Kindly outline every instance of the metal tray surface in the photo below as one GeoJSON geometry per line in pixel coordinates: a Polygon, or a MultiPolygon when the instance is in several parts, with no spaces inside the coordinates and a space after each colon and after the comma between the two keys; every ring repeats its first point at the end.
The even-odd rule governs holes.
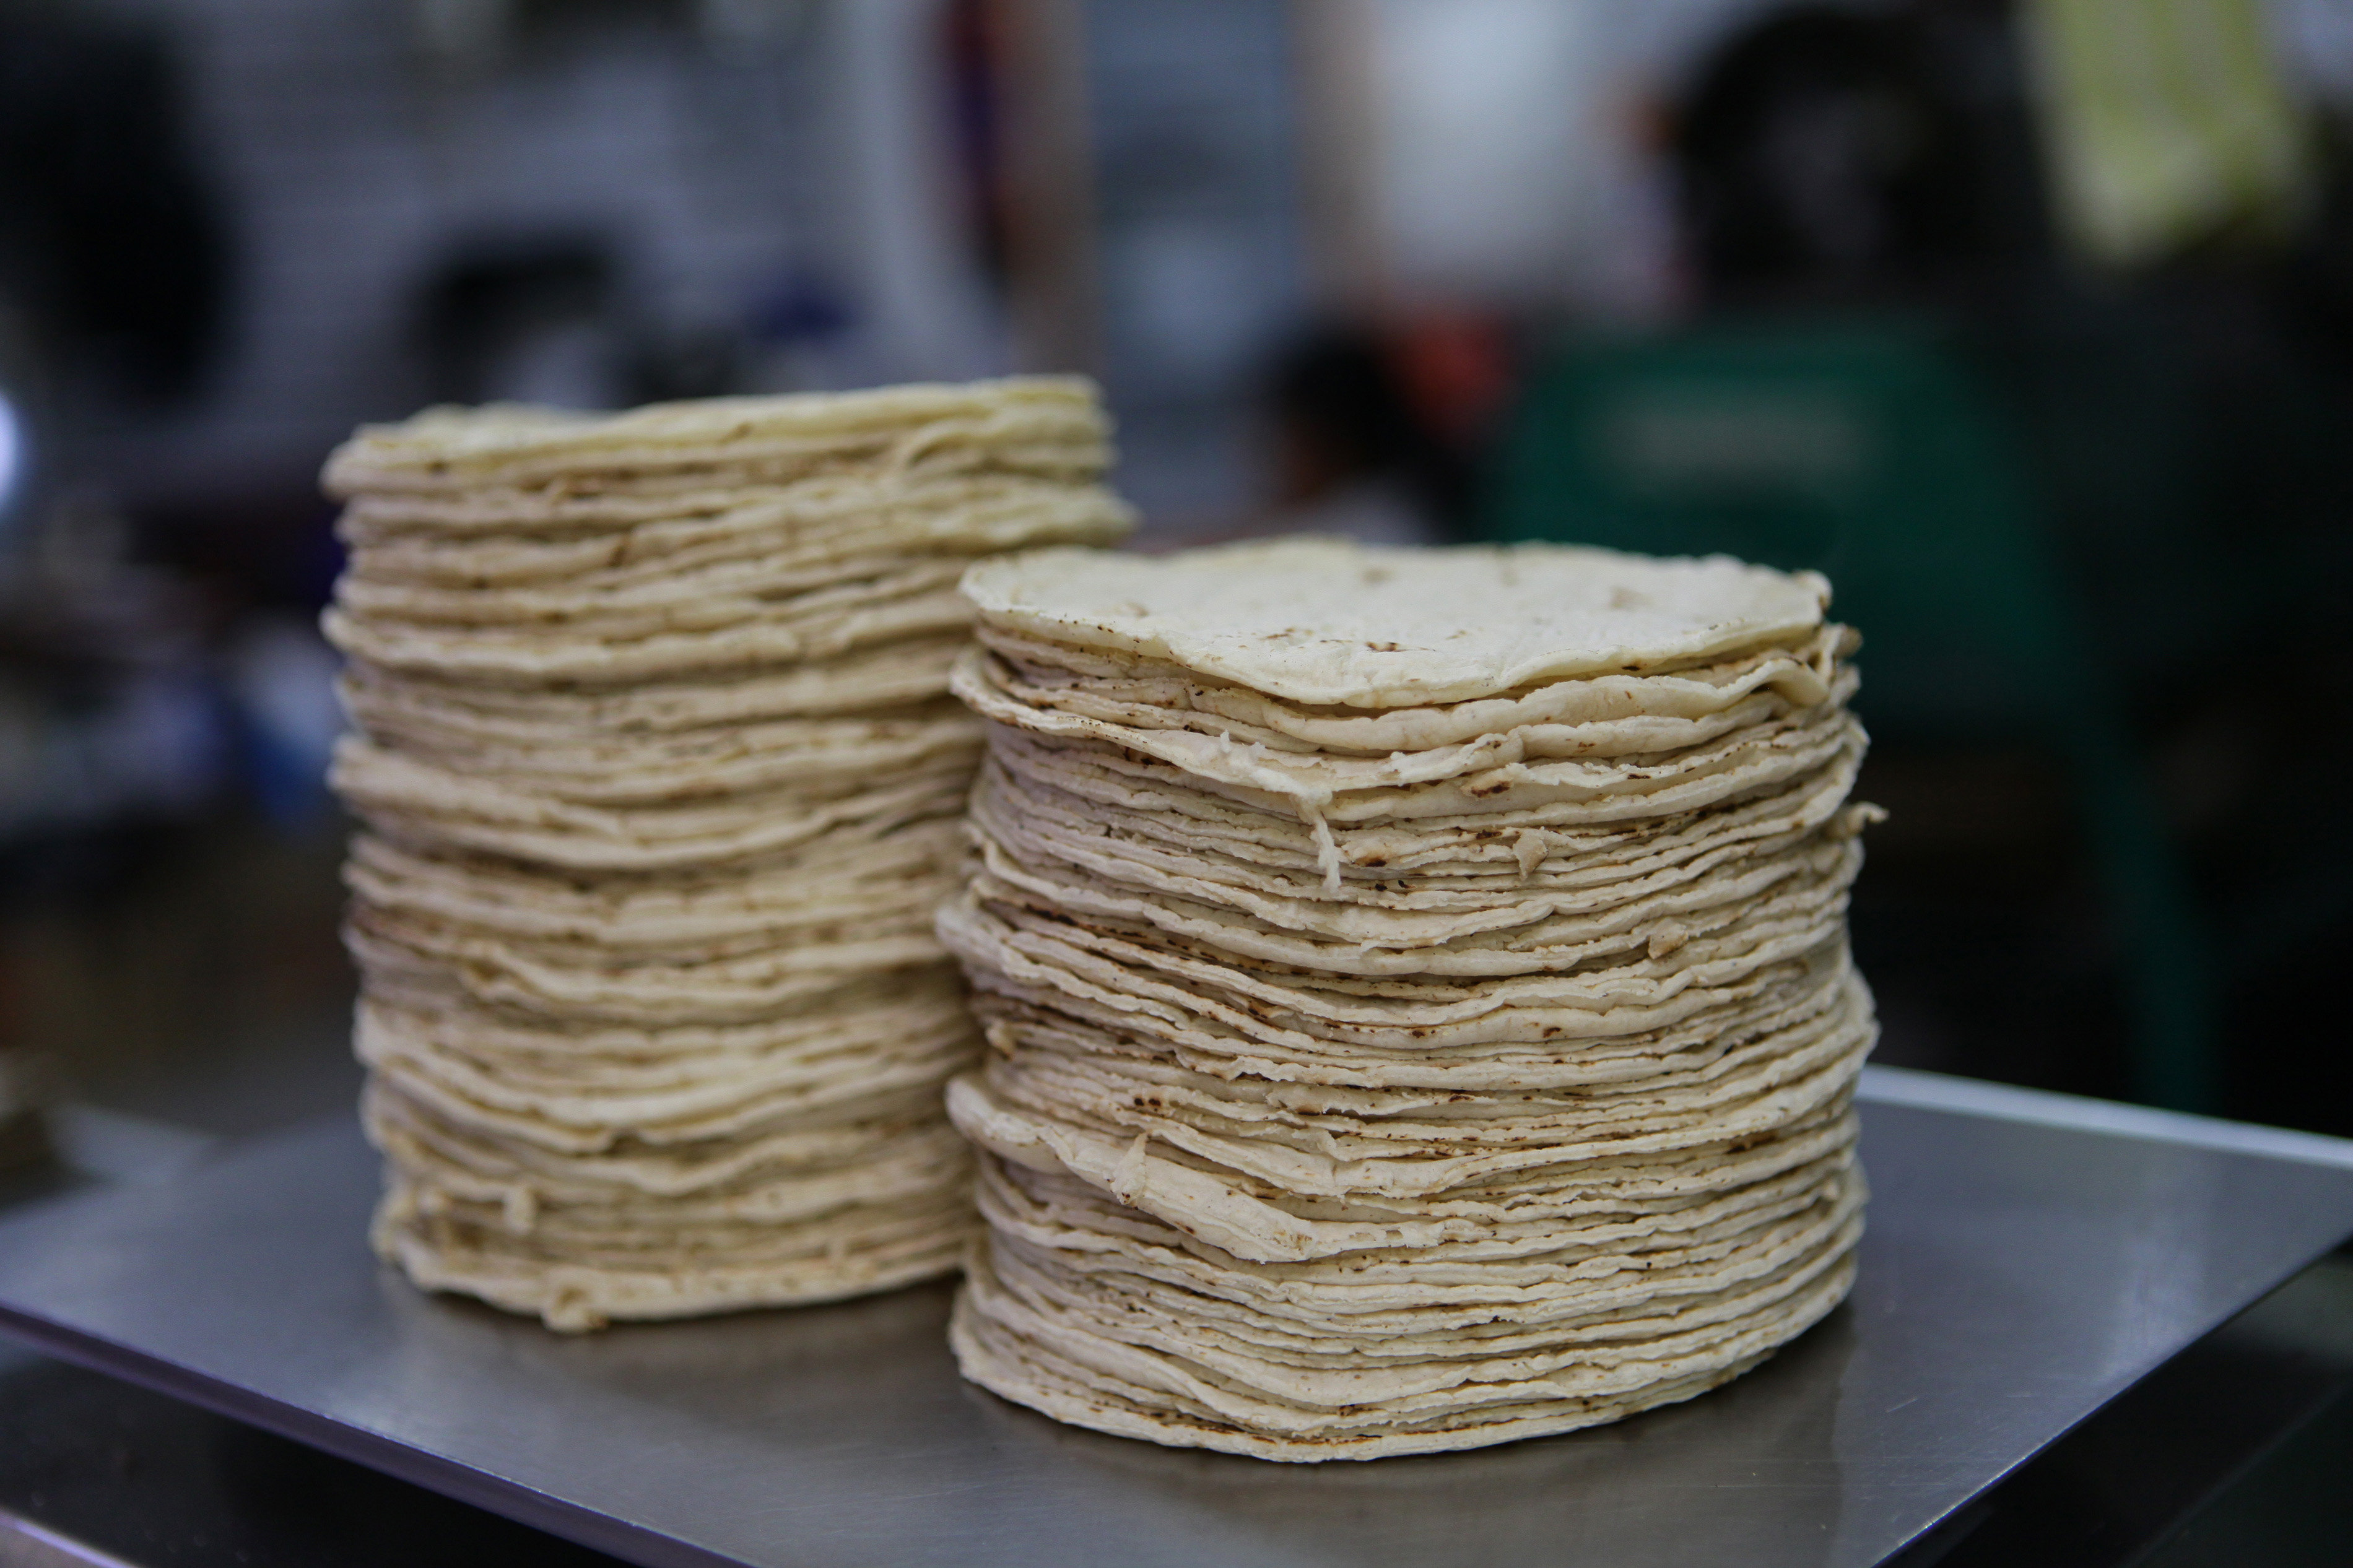
{"type": "Polygon", "coordinates": [[[1066,1428],[961,1384],[943,1342],[944,1286],[842,1305],[563,1337],[468,1301],[421,1295],[368,1255],[362,1236],[377,1182],[375,1158],[343,1119],[230,1150],[165,1185],[69,1194],[0,1220],[0,1327],[55,1353],[165,1390],[645,1564],[856,1564],[1303,1568],[1324,1564],[1866,1564],[1879,1563],[2178,1351],[2353,1232],[2353,1144],[1875,1069],[1866,1085],[1864,1157],[1875,1189],[1859,1285],[1850,1304],[1754,1373],[1695,1401],[1586,1432],[1461,1455],[1303,1467],[1168,1449],[1066,1428]]]}

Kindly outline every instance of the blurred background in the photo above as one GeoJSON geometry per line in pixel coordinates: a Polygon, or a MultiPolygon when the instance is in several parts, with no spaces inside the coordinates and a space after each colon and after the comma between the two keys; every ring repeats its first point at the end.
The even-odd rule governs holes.
{"type": "Polygon", "coordinates": [[[2339,964],[2353,935],[2346,612],[2353,555],[2353,0],[0,0],[0,1145],[44,1095],[85,1163],[146,1158],[349,1101],[348,975],[335,939],[341,824],[318,782],[338,720],[316,618],[338,564],[317,468],[350,427],[447,400],[524,399],[579,406],[1045,369],[1091,372],[1109,393],[1148,549],[1311,527],[1383,541],[1557,538],[1822,568],[1865,638],[1866,795],[1886,805],[1852,922],[1887,1022],[1883,1060],[2353,1134],[2339,964]]]}

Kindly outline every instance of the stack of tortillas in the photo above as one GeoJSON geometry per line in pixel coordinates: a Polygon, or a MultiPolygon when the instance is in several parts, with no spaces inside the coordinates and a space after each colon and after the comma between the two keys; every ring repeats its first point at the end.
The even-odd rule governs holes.
{"type": "Polygon", "coordinates": [[[351,559],[326,627],[350,660],[343,694],[356,730],[339,748],[333,782],[364,825],[351,851],[349,942],[364,976],[356,1045],[373,1071],[365,1116],[389,1171],[375,1239],[423,1286],[468,1291],[564,1328],[863,1293],[950,1269],[969,1234],[968,1162],[941,1110],[940,1085],[973,1057],[973,1024],[930,923],[961,854],[957,822],[979,750],[978,724],[945,694],[950,664],[969,636],[955,579],[975,556],[1025,544],[1107,541],[1127,527],[1126,510],[1097,482],[1109,459],[1105,422],[1086,383],[1037,379],[844,395],[677,404],[602,417],[524,408],[440,409],[357,435],[327,466],[351,559]]]}
{"type": "Polygon", "coordinates": [[[1863,1198],[1850,1095],[1874,1032],[1871,997],[1849,963],[1843,917],[1869,808],[1847,803],[1865,739],[1849,711],[1851,633],[1824,620],[1827,584],[1725,560],[1660,561],[1547,546],[1419,552],[1301,540],[1158,560],[1060,549],[978,564],[965,577],[982,643],[957,665],[955,691],[991,723],[970,826],[980,858],[968,892],[943,911],[941,935],[965,964],[991,1050],[950,1089],[951,1115],[983,1151],[978,1189],[987,1224],[952,1330],[967,1376],[1067,1422],[1161,1442],[1301,1461],[1461,1448],[1586,1426],[1693,1395],[1737,1375],[1828,1312],[1848,1290],[1863,1198]]]}

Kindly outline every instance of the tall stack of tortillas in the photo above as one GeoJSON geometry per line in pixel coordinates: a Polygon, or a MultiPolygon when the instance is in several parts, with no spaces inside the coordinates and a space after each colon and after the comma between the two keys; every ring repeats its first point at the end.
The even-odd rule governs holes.
{"type": "Polygon", "coordinates": [[[430,411],[402,425],[364,429],[328,464],[351,559],[326,626],[350,659],[344,698],[357,730],[339,749],[333,782],[365,826],[352,846],[349,941],[364,973],[356,1046],[373,1070],[365,1116],[388,1166],[375,1242],[423,1286],[468,1291],[561,1327],[851,1296],[951,1269],[970,1232],[967,1159],[941,1111],[940,1086],[976,1049],[971,1018],[930,922],[961,854],[957,821],[979,749],[978,724],[945,694],[949,666],[969,634],[955,579],[976,555],[1030,544],[1107,541],[1128,526],[1124,509],[1096,482],[1109,460],[1105,422],[1086,383],[1033,380],[656,406],[609,417],[510,407],[430,411]]]}
{"type": "Polygon", "coordinates": [[[1847,804],[1865,738],[1849,712],[1851,633],[1823,621],[1828,584],[1723,560],[1661,561],[1545,546],[1418,552],[1299,540],[1157,560],[1058,549],[979,564],[965,576],[984,644],[957,665],[955,690],[991,724],[970,826],[980,858],[969,891],[942,912],[941,935],[965,963],[990,1047],[984,1068],[950,1086],[951,1115],[982,1150],[978,1191],[987,1225],[952,1331],[967,1377],[1067,1422],[1161,1442],[1301,1461],[1461,1448],[1586,1426],[1693,1395],[1734,1377],[1830,1311],[1849,1289],[1863,1199],[1851,1088],[1875,1033],[1870,997],[1848,959],[1843,916],[1869,808],[1847,804]]]}

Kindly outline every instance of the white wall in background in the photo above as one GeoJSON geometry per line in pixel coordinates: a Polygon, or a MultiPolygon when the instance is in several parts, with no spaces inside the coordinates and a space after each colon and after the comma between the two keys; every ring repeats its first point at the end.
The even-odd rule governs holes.
{"type": "Polygon", "coordinates": [[[955,192],[948,89],[942,49],[944,0],[839,0],[826,9],[816,37],[835,197],[828,206],[844,219],[836,241],[862,295],[860,306],[871,326],[846,373],[860,382],[963,379],[1006,373],[1012,358],[998,309],[980,275],[955,192]]]}
{"type": "Polygon", "coordinates": [[[1374,185],[1391,289],[1409,296],[1527,299],[1552,296],[1595,201],[1602,170],[1591,5],[1574,0],[1377,0],[1371,62],[1376,103],[1374,185]]]}
{"type": "Polygon", "coordinates": [[[1645,123],[1717,39],[1780,0],[1359,0],[1366,11],[1366,66],[1372,97],[1371,229],[1380,237],[1386,292],[1400,300],[1641,316],[1662,308],[1672,289],[1672,211],[1645,123]]]}
{"type": "Polygon", "coordinates": [[[936,0],[730,0],[721,35],[688,26],[627,26],[470,58],[427,26],[439,15],[463,45],[470,16],[501,10],[454,0],[121,0],[165,21],[185,43],[182,61],[201,147],[227,200],[237,268],[232,353],[201,408],[113,432],[102,455],[132,499],[232,495],[306,483],[327,449],[360,421],[405,416],[425,396],[409,335],[417,287],[463,237],[603,232],[617,240],[624,291],[653,327],[685,334],[737,325],[763,295],[796,271],[821,274],[847,296],[851,328],[824,353],[795,362],[797,374],[822,382],[980,374],[1001,358],[977,280],[957,273],[959,238],[941,227],[953,207],[936,187],[946,155],[941,97],[924,73],[937,58],[936,0]]]}

